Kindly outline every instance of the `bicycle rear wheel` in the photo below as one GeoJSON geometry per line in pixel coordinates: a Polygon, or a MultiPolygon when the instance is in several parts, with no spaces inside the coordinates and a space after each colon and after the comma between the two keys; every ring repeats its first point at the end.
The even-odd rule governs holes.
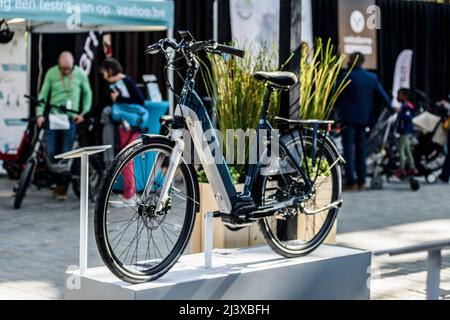
{"type": "MultiPolygon", "coordinates": [[[[282,141],[293,158],[280,148],[279,156],[266,167],[260,176],[256,185],[255,198],[258,204],[263,205],[277,203],[301,196],[310,197],[302,205],[310,212],[321,209],[340,200],[342,187],[340,165],[334,148],[330,141],[326,140],[322,149],[322,138],[318,138],[316,149],[316,166],[312,164],[314,145],[312,137],[307,131],[303,136],[303,147],[299,131],[295,130],[282,137],[282,141]],[[309,177],[314,187],[313,193],[308,193],[304,179],[293,162],[298,163],[303,172],[309,177]]],[[[338,204],[314,214],[307,214],[301,210],[299,206],[295,206],[281,210],[274,215],[259,220],[259,227],[266,242],[275,252],[286,257],[296,257],[308,254],[315,249],[326,239],[332,228],[338,212],[338,204]]]]}
{"type": "Polygon", "coordinates": [[[153,137],[148,144],[136,143],[130,146],[115,159],[108,169],[101,184],[94,214],[95,232],[98,249],[105,264],[116,276],[125,281],[132,283],[140,283],[153,280],[163,275],[173,266],[185,249],[191,234],[195,220],[196,207],[195,203],[196,195],[196,176],[193,167],[182,161],[177,169],[169,191],[169,198],[160,211],[156,211],[156,206],[166,175],[172,150],[172,142],[165,138],[159,137],[153,137]],[[135,198],[127,200],[124,196],[130,186],[136,190],[135,198]]]}
{"type": "Polygon", "coordinates": [[[18,182],[15,188],[14,207],[14,209],[18,209],[20,208],[33,175],[36,165],[36,161],[33,159],[29,159],[27,162],[18,182]]]}

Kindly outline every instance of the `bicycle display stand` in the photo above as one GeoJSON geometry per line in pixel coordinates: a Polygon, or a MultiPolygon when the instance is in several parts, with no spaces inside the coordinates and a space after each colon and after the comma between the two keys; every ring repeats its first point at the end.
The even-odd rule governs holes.
{"type": "Polygon", "coordinates": [[[103,145],[101,146],[95,146],[85,147],[61,154],[55,156],[55,159],[66,159],[81,158],[81,162],[80,193],[80,238],[79,261],[79,269],[80,275],[85,274],[87,269],[87,256],[88,248],[87,250],[88,238],[88,212],[89,190],[89,156],[91,155],[100,153],[111,148],[111,145],[103,145]]]}
{"type": "Polygon", "coordinates": [[[212,260],[213,240],[213,212],[208,211],[207,213],[206,211],[204,218],[205,218],[204,243],[205,252],[204,253],[204,264],[205,268],[211,268],[212,264],[212,260]]]}
{"type": "Polygon", "coordinates": [[[262,246],[242,249],[214,249],[211,253],[214,259],[213,265],[205,269],[205,253],[183,255],[170,271],[157,280],[135,285],[121,281],[105,267],[89,268],[86,274],[81,275],[76,271],[66,271],[66,283],[78,283],[78,288],[64,286],[64,299],[73,300],[83,299],[154,300],[199,300],[218,299],[241,300],[344,299],[370,299],[369,282],[370,278],[371,252],[331,245],[322,245],[307,256],[289,259],[279,256],[266,246],[262,246]]]}

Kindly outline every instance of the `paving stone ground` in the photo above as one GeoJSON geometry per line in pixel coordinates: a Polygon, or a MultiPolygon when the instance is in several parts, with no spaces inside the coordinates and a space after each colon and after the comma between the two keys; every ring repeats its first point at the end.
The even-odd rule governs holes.
{"type": "MultiPolygon", "coordinates": [[[[61,299],[63,295],[64,281],[64,271],[78,263],[78,250],[79,212],[78,199],[72,194],[67,202],[57,202],[51,198],[49,190],[36,190],[33,186],[25,199],[22,210],[12,210],[11,190],[14,182],[0,176],[0,299],[61,299]]],[[[368,191],[344,194],[344,206],[341,211],[338,222],[338,244],[371,250],[399,247],[431,240],[450,238],[450,185],[426,185],[417,193],[410,191],[407,185],[393,185],[387,185],[383,191],[368,191]]],[[[425,299],[426,253],[395,257],[373,257],[374,266],[378,268],[379,277],[372,281],[372,299],[425,299]]],[[[443,255],[441,298],[450,299],[450,251],[443,255]]],[[[102,265],[95,243],[91,226],[89,240],[89,267],[102,265]]],[[[92,213],[89,223],[92,227],[92,213]]]]}
{"type": "MultiPolygon", "coordinates": [[[[350,193],[344,193],[344,204],[338,220],[338,244],[370,250],[380,250],[403,247],[430,241],[450,239],[450,185],[439,184],[429,185],[423,182],[422,187],[418,192],[411,192],[406,184],[386,184],[382,191],[369,191],[350,193]]],[[[393,257],[385,256],[374,256],[372,261],[377,275],[372,281],[371,299],[426,299],[426,262],[427,254],[423,252],[393,257]]],[[[450,299],[450,250],[442,251],[441,288],[441,299],[450,299]]]]}

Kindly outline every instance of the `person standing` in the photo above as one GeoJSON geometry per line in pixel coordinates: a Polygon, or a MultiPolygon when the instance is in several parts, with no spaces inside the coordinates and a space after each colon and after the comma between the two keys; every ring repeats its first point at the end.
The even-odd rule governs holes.
{"type": "MultiPolygon", "coordinates": [[[[100,67],[100,72],[105,80],[110,84],[110,96],[112,103],[144,105],[144,98],[141,92],[137,87],[133,79],[123,73],[123,69],[119,61],[113,58],[107,58],[100,67]]],[[[115,206],[132,206],[137,203],[136,196],[136,189],[134,171],[134,166],[131,160],[122,171],[123,181],[123,192],[120,196],[121,203],[114,203],[115,206]]],[[[139,138],[140,132],[128,126],[125,120],[118,127],[120,149],[122,149],[135,140],[139,138]]]]}
{"type": "Polygon", "coordinates": [[[365,188],[366,180],[366,127],[368,127],[373,117],[374,109],[374,99],[378,96],[386,107],[390,108],[391,104],[391,100],[383,88],[376,75],[364,69],[362,66],[364,62],[364,57],[361,53],[357,52],[350,55],[348,65],[349,69],[354,65],[354,68],[349,75],[350,82],[339,98],[337,105],[337,112],[341,122],[342,128],[342,141],[346,163],[345,167],[346,183],[345,190],[351,191],[365,188]]]}
{"type": "MultiPolygon", "coordinates": [[[[88,77],[81,68],[75,65],[73,55],[69,52],[65,51],[60,54],[58,61],[58,65],[51,67],[46,74],[38,98],[40,102],[36,109],[36,121],[39,128],[45,127],[45,133],[46,153],[50,162],[55,163],[54,156],[61,153],[71,151],[76,138],[76,126],[84,121],[84,115],[90,111],[92,102],[92,92],[88,77]],[[47,105],[63,107],[64,108],[50,108],[48,124],[44,116],[47,105]]],[[[67,200],[67,188],[69,183],[67,175],[59,175],[57,181],[56,187],[53,191],[53,196],[59,200],[67,200]]]]}
{"type": "Polygon", "coordinates": [[[398,110],[398,123],[397,132],[399,135],[398,145],[400,158],[400,168],[394,173],[398,178],[402,179],[408,176],[413,176],[416,174],[416,170],[412,150],[411,142],[414,131],[414,126],[412,121],[414,117],[415,109],[409,98],[409,90],[405,88],[401,88],[398,92],[397,99],[401,103],[401,107],[398,110]],[[409,170],[405,170],[407,166],[409,170]]]}

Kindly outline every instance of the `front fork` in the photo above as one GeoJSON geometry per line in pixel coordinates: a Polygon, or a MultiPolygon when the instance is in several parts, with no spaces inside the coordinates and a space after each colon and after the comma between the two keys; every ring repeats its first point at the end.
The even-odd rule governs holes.
{"type": "MultiPolygon", "coordinates": [[[[176,171],[179,165],[184,151],[185,145],[183,138],[183,134],[182,130],[173,130],[170,136],[171,140],[175,142],[175,145],[171,153],[169,166],[167,170],[167,173],[164,179],[160,195],[158,201],[156,205],[156,211],[161,211],[164,207],[166,203],[168,198],[168,194],[176,171]]],[[[146,185],[145,192],[146,197],[150,192],[156,178],[161,169],[164,160],[164,156],[160,154],[157,158],[153,167],[146,185]]]]}

